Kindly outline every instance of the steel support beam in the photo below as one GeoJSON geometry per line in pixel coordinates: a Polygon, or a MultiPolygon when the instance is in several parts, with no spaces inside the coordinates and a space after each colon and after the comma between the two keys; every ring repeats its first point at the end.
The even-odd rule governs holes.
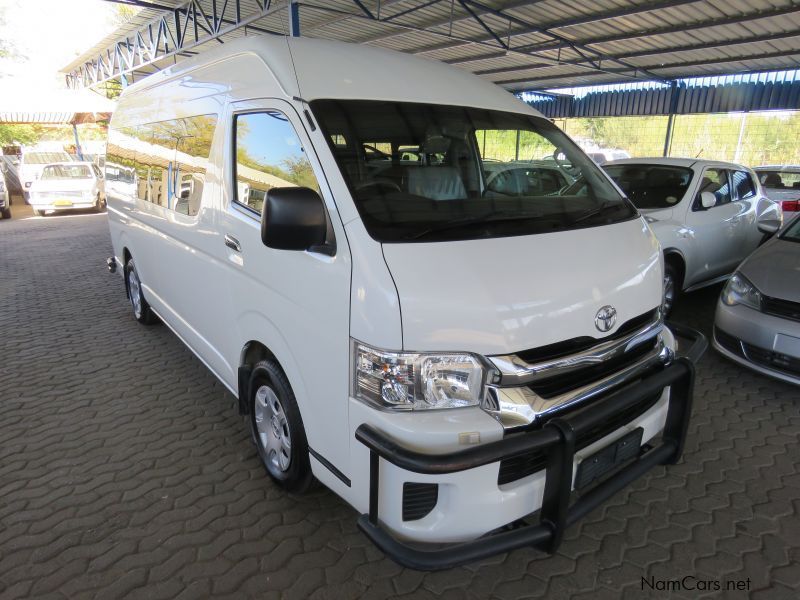
{"type": "MultiPolygon", "coordinates": [[[[66,79],[69,87],[89,87],[141,69],[148,66],[156,67],[156,63],[170,57],[190,55],[189,50],[206,43],[215,41],[222,42],[223,36],[239,28],[250,25],[254,22],[277,11],[285,9],[285,5],[273,6],[270,0],[250,0],[247,5],[256,7],[247,14],[242,14],[243,0],[225,0],[221,2],[212,2],[209,8],[198,0],[188,0],[179,6],[165,10],[163,14],[119,40],[110,48],[67,74],[66,79]]],[[[282,32],[258,29],[262,32],[278,34],[282,32]]],[[[152,8],[156,8],[155,3],[143,2],[152,8]]]]}
{"type": "MultiPolygon", "coordinates": [[[[606,56],[590,50],[589,52],[596,55],[590,58],[581,49],[565,39],[564,44],[570,47],[580,56],[586,59],[586,64],[579,64],[575,66],[593,71],[602,72],[632,79],[660,80],[658,76],[643,69],[617,61],[615,61],[627,68],[614,70],[603,68],[598,61],[606,60],[606,56]]],[[[446,33],[409,24],[404,24],[392,21],[391,26],[407,30],[424,33],[433,37],[441,37],[450,41],[457,40],[467,44],[471,44],[494,49],[498,49],[497,43],[493,43],[462,38],[446,33]]],[[[362,14],[298,0],[299,4],[306,8],[354,19],[359,19],[383,23],[384,19],[372,18],[362,14]]],[[[483,8],[484,13],[491,13],[500,15],[514,22],[525,22],[520,19],[495,10],[473,0],[464,0],[474,7],[478,6],[483,8]]],[[[509,54],[516,54],[530,58],[530,53],[520,52],[514,47],[507,47],[504,51],[509,54]]],[[[560,61],[542,56],[540,60],[547,61],[554,66],[558,65],[560,61]]]]}
{"type": "MultiPolygon", "coordinates": [[[[662,63],[645,66],[641,69],[653,69],[662,70],[675,69],[698,66],[709,66],[741,62],[755,61],[774,58],[797,57],[795,66],[790,68],[800,68],[800,49],[765,53],[710,59],[670,63],[662,63]]],[[[526,78],[513,79],[494,81],[495,84],[502,85],[544,81],[549,80],[565,79],[578,76],[589,75],[593,76],[612,73],[621,76],[625,76],[626,70],[622,69],[616,69],[602,73],[595,72],[579,73],[565,73],[550,75],[536,75],[526,78]]],[[[670,76],[660,76],[660,80],[669,80],[670,76]]]]}
{"type": "Polygon", "coordinates": [[[289,0],[289,35],[293,37],[300,37],[300,17],[299,6],[296,0],[289,0]]]}
{"type": "MultiPolygon", "coordinates": [[[[693,31],[722,26],[733,25],[759,20],[772,18],[800,13],[800,4],[795,3],[771,10],[756,11],[736,16],[710,19],[687,24],[673,25],[598,37],[581,39],[577,42],[587,46],[591,46],[643,38],[693,31]]],[[[530,44],[517,48],[521,50],[536,53],[556,50],[560,47],[557,43],[548,42],[544,43],[530,44]]]]}
{"type": "MultiPolygon", "coordinates": [[[[763,42],[769,42],[800,37],[800,31],[791,31],[747,38],[738,38],[730,40],[715,41],[694,45],[687,45],[633,52],[612,54],[608,56],[618,59],[637,59],[651,56],[668,55],[676,53],[708,49],[719,48],[763,42]]],[[[545,63],[534,63],[527,65],[519,65],[473,71],[476,75],[486,75],[524,71],[552,66],[545,63]]],[[[563,60],[559,65],[577,65],[587,62],[584,60],[563,60]]],[[[643,68],[654,69],[659,68],[661,64],[643,68]]],[[[448,61],[452,64],[459,61],[448,61]]]]}

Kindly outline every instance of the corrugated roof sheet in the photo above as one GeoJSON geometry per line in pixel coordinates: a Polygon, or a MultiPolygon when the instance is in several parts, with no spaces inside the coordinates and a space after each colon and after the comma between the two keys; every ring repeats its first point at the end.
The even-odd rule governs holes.
{"type": "MultiPolygon", "coordinates": [[[[352,0],[300,0],[301,34],[375,45],[446,61],[515,91],[745,71],[800,67],[800,2],[793,0],[526,0],[465,0],[461,2],[422,0],[361,0],[365,12],[352,0]]],[[[148,8],[64,68],[67,73],[92,64],[107,50],[164,12],[148,8]]],[[[280,9],[248,25],[247,33],[286,32],[288,20],[287,0],[275,0],[271,6],[280,9]]],[[[174,56],[137,68],[136,78],[170,62],[182,59],[174,56]]],[[[224,3],[212,0],[195,0],[209,16],[224,3]]],[[[256,0],[240,0],[242,15],[253,14],[260,8],[256,0]]],[[[187,0],[157,0],[160,6],[179,7],[187,0]]],[[[244,35],[242,30],[225,34],[222,39],[244,35]]],[[[203,50],[201,44],[191,52],[203,50]]]]}

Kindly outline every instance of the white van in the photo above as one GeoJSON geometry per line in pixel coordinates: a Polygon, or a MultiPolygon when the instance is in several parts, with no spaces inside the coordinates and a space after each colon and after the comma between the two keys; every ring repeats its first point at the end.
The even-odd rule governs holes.
{"type": "Polygon", "coordinates": [[[690,413],[694,358],[703,350],[703,337],[689,330],[680,333],[694,339],[689,357],[676,357],[676,340],[661,318],[663,255],[647,224],[598,166],[552,123],[500,88],[449,66],[383,50],[311,39],[258,36],[235,41],[164,70],[124,90],[111,123],[106,164],[109,217],[114,253],[108,268],[123,272],[135,319],[146,324],[159,319],[169,326],[236,396],[268,474],[289,490],[302,491],[315,477],[360,511],[360,528],[393,559],[414,568],[441,568],[526,545],[554,551],[566,526],[655,465],[679,459],[690,413]],[[543,186],[536,169],[520,170],[518,160],[538,161],[549,155],[566,174],[562,188],[543,186]],[[516,184],[494,189],[486,184],[487,162],[510,164],[516,184]],[[571,489],[585,493],[570,505],[571,489]]]}

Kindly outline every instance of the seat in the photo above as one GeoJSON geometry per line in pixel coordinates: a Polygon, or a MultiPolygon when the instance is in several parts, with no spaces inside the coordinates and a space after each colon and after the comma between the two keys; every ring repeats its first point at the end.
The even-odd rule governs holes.
{"type": "Polygon", "coordinates": [[[771,172],[767,174],[763,183],[764,187],[776,188],[780,188],[784,187],[781,177],[778,173],[771,172]]]}
{"type": "Polygon", "coordinates": [[[466,190],[459,172],[457,168],[450,166],[436,166],[432,167],[412,167],[407,170],[407,190],[411,194],[435,200],[457,200],[466,198],[466,190]]]}
{"type": "Polygon", "coordinates": [[[498,173],[490,183],[489,187],[492,191],[512,196],[518,196],[525,195],[528,190],[528,181],[526,173],[523,169],[511,169],[498,173]]]}

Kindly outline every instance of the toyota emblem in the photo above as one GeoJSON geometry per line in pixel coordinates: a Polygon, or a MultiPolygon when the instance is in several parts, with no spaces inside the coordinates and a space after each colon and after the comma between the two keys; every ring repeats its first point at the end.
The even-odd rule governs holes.
{"type": "Polygon", "coordinates": [[[616,322],[616,316],[617,312],[615,308],[609,305],[606,305],[599,309],[595,318],[595,327],[601,332],[608,332],[613,328],[616,322]]]}

